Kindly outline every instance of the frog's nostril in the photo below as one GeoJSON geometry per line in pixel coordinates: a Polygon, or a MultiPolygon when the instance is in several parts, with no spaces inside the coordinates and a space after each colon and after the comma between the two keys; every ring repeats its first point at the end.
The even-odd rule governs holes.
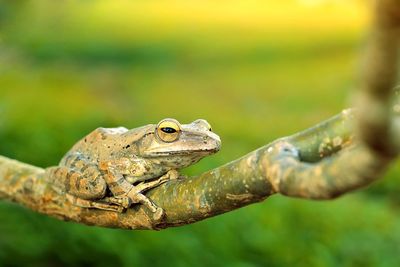
{"type": "Polygon", "coordinates": [[[208,137],[207,136],[203,136],[202,138],[203,144],[207,144],[208,142],[208,137]]]}

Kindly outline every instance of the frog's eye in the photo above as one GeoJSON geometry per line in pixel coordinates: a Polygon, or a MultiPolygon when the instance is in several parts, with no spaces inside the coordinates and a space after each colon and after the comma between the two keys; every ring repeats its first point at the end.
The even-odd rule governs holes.
{"type": "Polygon", "coordinates": [[[174,133],[178,131],[171,127],[164,127],[159,129],[161,130],[161,131],[165,133],[174,133]]]}
{"type": "Polygon", "coordinates": [[[172,119],[166,119],[162,121],[157,125],[157,127],[156,132],[158,137],[163,141],[166,142],[173,142],[177,140],[181,131],[180,126],[178,122],[172,119]]]}

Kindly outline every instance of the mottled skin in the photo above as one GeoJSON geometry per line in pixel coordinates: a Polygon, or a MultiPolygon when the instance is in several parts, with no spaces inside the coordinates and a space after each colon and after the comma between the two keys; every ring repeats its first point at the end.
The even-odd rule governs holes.
{"type": "Polygon", "coordinates": [[[205,156],[215,153],[220,149],[221,142],[219,136],[212,132],[209,124],[204,120],[197,120],[189,124],[180,125],[175,119],[164,119],[158,125],[152,124],[129,130],[125,128],[98,128],[89,134],[73,146],[62,159],[58,167],[47,168],[48,178],[52,180],[53,187],[57,190],[68,194],[70,200],[79,206],[109,210],[122,211],[134,203],[141,203],[145,205],[153,212],[155,217],[163,216],[163,210],[156,205],[142,193],[145,191],[157,186],[171,179],[175,179],[179,177],[177,170],[188,166],[197,162],[205,156]]]}

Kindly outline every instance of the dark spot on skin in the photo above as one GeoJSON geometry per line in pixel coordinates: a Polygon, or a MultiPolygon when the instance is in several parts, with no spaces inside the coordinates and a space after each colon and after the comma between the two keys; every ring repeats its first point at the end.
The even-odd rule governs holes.
{"type": "Polygon", "coordinates": [[[108,146],[108,148],[111,148],[111,146],[108,146]]]}
{"type": "Polygon", "coordinates": [[[126,149],[130,147],[130,145],[126,145],[124,148],[126,149]]]}
{"type": "Polygon", "coordinates": [[[87,141],[86,137],[84,140],[85,144],[87,141]]]}

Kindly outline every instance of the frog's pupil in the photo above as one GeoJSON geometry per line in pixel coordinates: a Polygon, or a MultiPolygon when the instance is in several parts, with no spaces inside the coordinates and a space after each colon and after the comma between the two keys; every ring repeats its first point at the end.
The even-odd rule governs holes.
{"type": "Polygon", "coordinates": [[[177,131],[173,128],[169,127],[164,127],[160,129],[165,133],[174,133],[177,131]]]}

